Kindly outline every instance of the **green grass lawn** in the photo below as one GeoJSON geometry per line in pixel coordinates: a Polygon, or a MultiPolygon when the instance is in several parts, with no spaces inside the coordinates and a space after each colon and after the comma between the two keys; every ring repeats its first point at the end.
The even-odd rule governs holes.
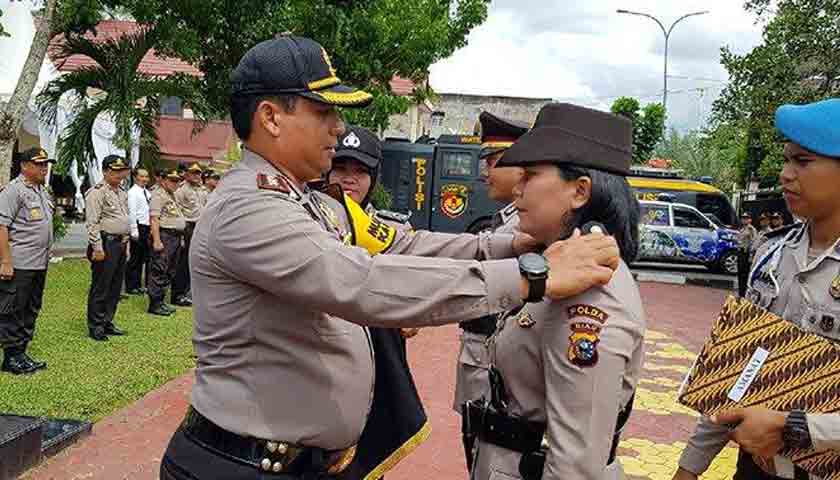
{"type": "Polygon", "coordinates": [[[127,336],[113,337],[107,342],[96,342],[87,337],[86,304],[90,280],[89,263],[85,260],[66,260],[49,267],[43,308],[37,322],[35,337],[28,350],[33,357],[48,362],[48,368],[32,375],[16,376],[0,372],[0,412],[52,417],[99,420],[192,368],[195,364],[191,342],[192,326],[192,309],[180,307],[174,316],[158,317],[147,314],[148,296],[132,296],[120,302],[115,320],[116,326],[128,332],[127,336]]]}

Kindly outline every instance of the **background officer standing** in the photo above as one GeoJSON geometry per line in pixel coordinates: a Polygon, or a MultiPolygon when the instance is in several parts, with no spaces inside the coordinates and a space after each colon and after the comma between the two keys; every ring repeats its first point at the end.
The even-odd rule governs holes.
{"type": "MultiPolygon", "coordinates": [[[[208,168],[202,175],[203,184],[206,191],[205,193],[205,197],[211,193],[215,190],[220,179],[220,175],[214,170],[208,168]]],[[[206,204],[206,197],[205,202],[206,204]]]]}
{"type": "Polygon", "coordinates": [[[148,284],[148,267],[150,239],[149,232],[149,207],[151,199],[151,193],[146,187],[149,180],[149,175],[146,169],[139,168],[135,172],[135,182],[128,192],[128,201],[131,237],[130,256],[126,269],[125,281],[127,293],[137,295],[146,293],[146,288],[143,287],[143,278],[148,284]]]}
{"type": "MultiPolygon", "coordinates": [[[[563,275],[526,278],[515,258],[482,261],[429,258],[405,255],[376,255],[344,243],[342,233],[304,183],[328,172],[344,126],[335,107],[362,107],[371,102],[372,96],[341,84],[324,48],[308,38],[283,35],[255,46],[246,53],[231,76],[231,120],[245,147],[241,161],[224,177],[198,223],[190,252],[194,300],[194,341],[197,363],[189,413],[167,448],[161,466],[161,479],[263,479],[275,475],[286,480],[322,478],[342,472],[351,462],[372,401],[375,362],[367,326],[403,327],[440,325],[494,313],[517,306],[527,296],[561,298],[609,281],[618,262],[615,240],[594,234],[550,246],[545,253],[548,265],[563,275]]],[[[499,241],[491,258],[513,255],[513,235],[475,238],[475,244],[499,241]]]]}
{"type": "Polygon", "coordinates": [[[749,212],[744,211],[741,215],[741,228],[738,235],[738,243],[739,247],[738,256],[738,276],[737,274],[739,292],[739,296],[743,297],[746,291],[747,278],[749,273],[749,268],[751,264],[754,251],[754,244],[758,239],[759,233],[752,224],[752,218],[749,212]]]}
{"type": "MultiPolygon", "coordinates": [[[[510,203],[494,215],[493,227],[495,232],[508,233],[515,232],[518,225],[518,215],[515,205],[511,203],[514,199],[513,190],[521,178],[522,170],[518,167],[495,167],[506,151],[516,140],[528,131],[528,126],[524,123],[502,118],[487,112],[482,112],[479,117],[480,132],[482,139],[480,155],[482,176],[488,184],[488,195],[492,200],[510,203]]],[[[476,400],[489,392],[487,338],[495,331],[497,316],[492,315],[460,323],[459,327],[463,330],[456,374],[454,409],[460,413],[464,404],[470,400],[476,400]]],[[[472,454],[475,437],[469,434],[462,428],[466,462],[468,469],[472,463],[472,454]]]]}
{"type": "MultiPolygon", "coordinates": [[[[747,299],[809,332],[817,334],[840,344],[840,204],[837,200],[837,186],[840,181],[840,98],[804,105],[785,105],[776,110],[775,125],[782,137],[787,139],[784,149],[785,163],[779,177],[789,211],[805,221],[766,233],[768,239],[757,253],[749,281],[747,299]]],[[[799,410],[780,412],[758,406],[719,414],[713,419],[701,418],[680,459],[674,480],[694,480],[706,470],[712,461],[731,439],[741,444],[735,480],[781,480],[765,472],[758,465],[767,459],[771,460],[783,449],[840,450],[840,414],[814,414],[799,410]],[[732,430],[726,425],[738,425],[732,430]]],[[[808,478],[808,474],[797,468],[794,478],[808,478]]]]}
{"type": "Polygon", "coordinates": [[[87,307],[87,320],[90,338],[99,341],[107,341],[109,335],[121,335],[125,333],[116,327],[113,323],[120,297],[128,252],[130,230],[127,193],[121,189],[120,184],[128,175],[129,169],[123,158],[116,155],[108,155],[102,162],[104,179],[86,193],[86,223],[88,234],[88,243],[87,256],[91,263],[92,278],[87,307]]]}
{"type": "Polygon", "coordinates": [[[0,345],[5,352],[1,370],[14,374],[30,373],[46,367],[46,362],[34,360],[26,353],[27,345],[33,339],[36,320],[42,304],[50,250],[53,240],[53,204],[45,186],[48,164],[53,162],[41,148],[34,148],[22,153],[20,157],[21,174],[6,186],[0,189],[0,345]]]}
{"type": "MultiPolygon", "coordinates": [[[[148,286],[148,290],[150,301],[148,312],[156,315],[167,316],[174,314],[175,309],[165,303],[166,289],[171,286],[174,280],[179,257],[182,253],[182,240],[186,222],[180,206],[175,197],[175,192],[181,178],[176,169],[162,172],[162,177],[159,188],[153,193],[150,208],[150,232],[152,248],[150,262],[150,272],[148,286]]],[[[174,303],[176,298],[173,290],[171,297],[174,303]]]]}
{"type": "Polygon", "coordinates": [[[202,167],[197,163],[193,163],[185,170],[183,183],[175,193],[175,198],[186,220],[186,225],[183,236],[183,250],[184,254],[179,256],[175,277],[172,287],[173,304],[180,306],[192,306],[192,300],[190,290],[189,249],[194,228],[206,201],[205,191],[201,181],[202,167]]]}

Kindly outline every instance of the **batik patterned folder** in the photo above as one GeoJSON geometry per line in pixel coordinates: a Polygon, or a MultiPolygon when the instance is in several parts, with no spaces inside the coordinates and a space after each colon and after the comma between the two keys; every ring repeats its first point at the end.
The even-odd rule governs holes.
{"type": "MultiPolygon", "coordinates": [[[[789,322],[747,301],[729,297],[726,302],[710,334],[682,386],[677,399],[680,403],[707,416],[733,408],[759,405],[782,411],[798,409],[814,413],[840,413],[840,345],[816,334],[806,332],[789,322]]],[[[793,450],[781,452],[784,458],[777,456],[774,462],[758,462],[770,472],[787,477],[794,472],[787,459],[813,476],[825,479],[840,480],[840,453],[793,450]]]]}

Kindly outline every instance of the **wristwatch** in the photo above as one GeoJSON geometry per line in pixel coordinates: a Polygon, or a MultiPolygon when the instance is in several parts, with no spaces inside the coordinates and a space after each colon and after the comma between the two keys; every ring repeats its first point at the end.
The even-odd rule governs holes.
{"type": "Polygon", "coordinates": [[[812,447],[812,441],[807,422],[806,413],[800,410],[793,410],[787,414],[783,430],[783,441],[786,449],[807,449],[812,447]]]}
{"type": "Polygon", "coordinates": [[[518,257],[519,270],[522,275],[528,281],[529,287],[528,297],[524,301],[531,303],[541,302],[545,294],[547,277],[549,272],[549,266],[547,261],[544,256],[534,253],[527,253],[518,257]]]}

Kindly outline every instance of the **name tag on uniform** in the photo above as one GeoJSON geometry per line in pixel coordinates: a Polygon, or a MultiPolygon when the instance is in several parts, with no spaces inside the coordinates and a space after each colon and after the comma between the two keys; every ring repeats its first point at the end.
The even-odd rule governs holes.
{"type": "Polygon", "coordinates": [[[42,220],[44,217],[41,207],[32,207],[30,210],[30,218],[33,220],[42,220]]]}

